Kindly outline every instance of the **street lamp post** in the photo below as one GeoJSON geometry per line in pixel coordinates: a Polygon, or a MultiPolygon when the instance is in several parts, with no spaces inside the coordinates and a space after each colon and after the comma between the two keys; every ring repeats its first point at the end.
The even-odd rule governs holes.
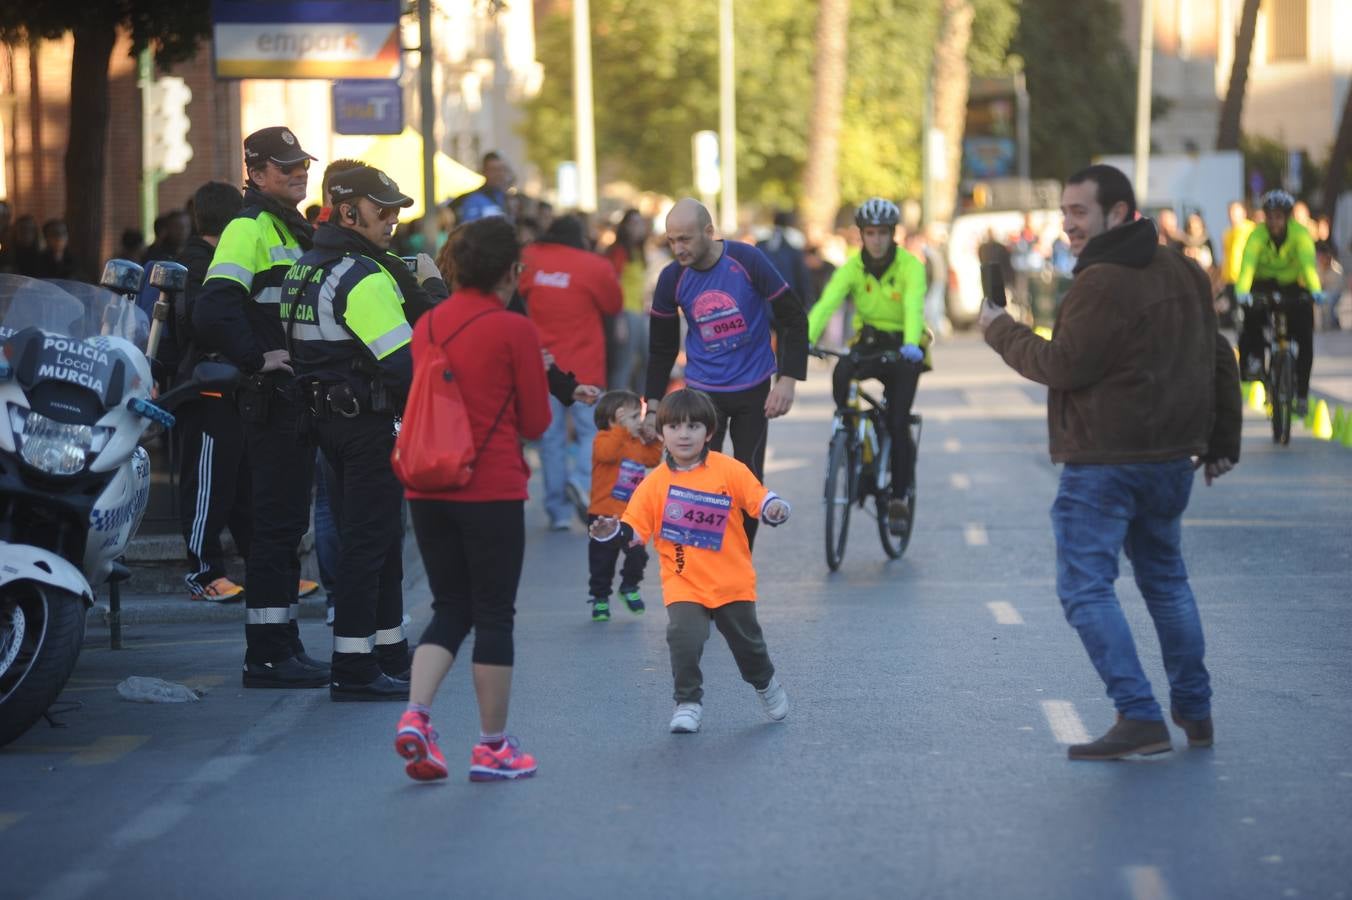
{"type": "Polygon", "coordinates": [[[719,216],[720,230],[725,238],[734,237],[737,227],[737,206],[736,155],[735,126],[736,120],[735,97],[735,65],[733,31],[733,0],[720,0],[720,73],[719,78],[720,100],[720,136],[721,200],[719,216]]]}
{"type": "Polygon", "coordinates": [[[1150,148],[1152,72],[1153,64],[1153,0],[1142,0],[1139,42],[1139,54],[1134,159],[1135,188],[1139,204],[1145,205],[1148,201],[1150,148]]]}
{"type": "Polygon", "coordinates": [[[589,0],[574,0],[572,28],[574,59],[575,151],[578,173],[578,207],[584,212],[594,212],[597,208],[597,178],[595,150],[589,0]]]}

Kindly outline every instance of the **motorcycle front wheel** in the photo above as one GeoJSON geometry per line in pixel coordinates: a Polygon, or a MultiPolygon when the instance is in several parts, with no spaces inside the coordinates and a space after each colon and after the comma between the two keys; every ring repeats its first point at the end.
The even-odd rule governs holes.
{"type": "Polygon", "coordinates": [[[0,590],[0,746],[4,746],[26,732],[54,702],[63,689],[73,670],[83,642],[85,614],[84,602],[77,595],[60,589],[28,582],[15,582],[0,590]]]}

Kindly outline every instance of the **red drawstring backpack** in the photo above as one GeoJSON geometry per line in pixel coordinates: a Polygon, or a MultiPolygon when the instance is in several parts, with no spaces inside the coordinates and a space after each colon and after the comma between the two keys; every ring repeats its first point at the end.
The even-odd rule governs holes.
{"type": "MultiPolygon", "coordinates": [[[[436,492],[463,487],[471,480],[481,447],[476,449],[464,400],[458,380],[450,369],[445,350],[450,342],[476,320],[497,310],[490,310],[471,317],[443,342],[437,343],[431,333],[432,320],[428,324],[432,348],[417,361],[401,426],[391,458],[392,467],[397,478],[409,489],[422,492],[436,492]]],[[[484,439],[485,446],[513,398],[510,391],[484,439]]]]}

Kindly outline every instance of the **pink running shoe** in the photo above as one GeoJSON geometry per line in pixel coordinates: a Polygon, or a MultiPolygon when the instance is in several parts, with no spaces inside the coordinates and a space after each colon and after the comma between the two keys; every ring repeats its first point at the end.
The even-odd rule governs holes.
{"type": "Polygon", "coordinates": [[[471,765],[469,776],[470,781],[490,781],[505,780],[533,776],[536,771],[536,762],[533,756],[520,750],[519,740],[513,736],[507,736],[500,748],[495,750],[482,743],[476,744],[472,750],[471,765]]]}
{"type": "Polygon", "coordinates": [[[448,771],[444,756],[436,744],[438,734],[430,728],[430,721],[425,714],[410,710],[404,712],[398,724],[395,747],[400,756],[407,760],[406,772],[411,779],[422,781],[429,781],[446,778],[448,771]]]}

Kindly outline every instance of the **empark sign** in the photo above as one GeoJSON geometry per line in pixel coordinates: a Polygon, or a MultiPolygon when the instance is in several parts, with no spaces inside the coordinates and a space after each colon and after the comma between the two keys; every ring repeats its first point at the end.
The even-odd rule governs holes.
{"type": "Polygon", "coordinates": [[[400,0],[286,0],[282,2],[251,0],[213,0],[213,51],[217,78],[331,79],[390,79],[399,77],[402,64],[399,23],[400,0]]]}

